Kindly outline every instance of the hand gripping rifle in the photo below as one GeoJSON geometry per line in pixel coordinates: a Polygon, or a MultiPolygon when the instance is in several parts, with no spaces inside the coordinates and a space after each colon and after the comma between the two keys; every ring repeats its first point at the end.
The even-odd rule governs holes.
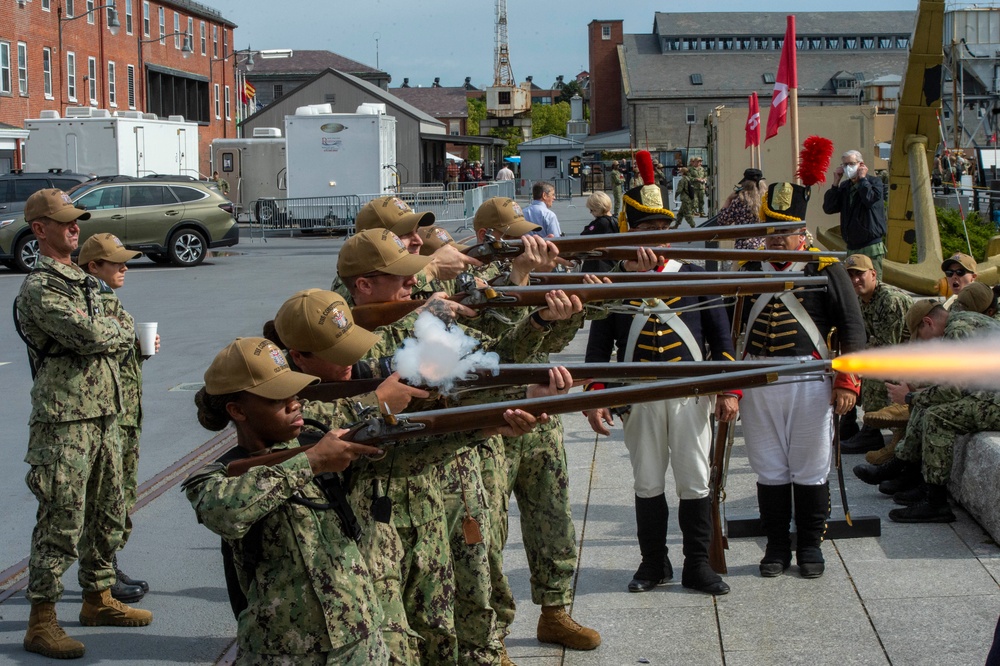
{"type": "MultiPolygon", "coordinates": [[[[826,287],[826,276],[805,277],[793,279],[775,278],[751,279],[745,273],[742,280],[695,280],[677,283],[664,282],[568,285],[562,288],[569,297],[575,295],[584,303],[691,296],[726,296],[782,292],[798,287],[826,287]]],[[[449,298],[478,311],[494,307],[546,307],[545,295],[553,289],[545,285],[517,287],[496,286],[478,287],[469,281],[461,290],[449,298]]],[[[409,300],[359,305],[351,309],[355,324],[369,330],[395,322],[421,307],[426,301],[409,300]]]]}
{"type": "MultiPolygon", "coordinates": [[[[575,237],[565,237],[550,239],[559,249],[560,258],[587,258],[586,254],[596,249],[619,245],[659,245],[667,243],[682,243],[749,238],[794,231],[803,227],[805,222],[771,222],[757,224],[707,227],[694,229],[672,230],[603,234],[575,237]]],[[[467,256],[487,262],[513,258],[523,252],[523,244],[520,239],[504,240],[488,234],[484,242],[464,250],[467,256]]]]}
{"type": "MultiPolygon", "coordinates": [[[[534,415],[570,413],[598,408],[694,396],[711,395],[735,389],[762,386],[777,381],[780,376],[825,373],[831,372],[829,361],[815,361],[798,364],[788,364],[680,380],[669,380],[624,387],[491,404],[466,406],[429,411],[372,417],[350,428],[343,440],[383,447],[412,439],[432,437],[444,434],[502,427],[507,425],[503,416],[507,409],[520,409],[534,415]]],[[[303,446],[230,462],[227,466],[228,476],[238,476],[255,466],[279,464],[308,448],[303,446]]]]}

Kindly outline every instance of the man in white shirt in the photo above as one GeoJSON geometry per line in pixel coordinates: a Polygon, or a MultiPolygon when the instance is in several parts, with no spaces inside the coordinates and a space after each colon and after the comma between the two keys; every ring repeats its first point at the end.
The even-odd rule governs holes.
{"type": "Polygon", "coordinates": [[[508,181],[514,179],[514,175],[512,170],[506,164],[496,173],[496,180],[501,181],[508,181]]]}

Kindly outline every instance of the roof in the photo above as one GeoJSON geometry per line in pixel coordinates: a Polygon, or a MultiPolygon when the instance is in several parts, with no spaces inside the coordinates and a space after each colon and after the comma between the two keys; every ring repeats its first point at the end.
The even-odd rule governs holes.
{"type": "Polygon", "coordinates": [[[281,74],[298,74],[313,75],[331,69],[352,74],[371,74],[384,73],[377,69],[327,50],[303,50],[295,49],[290,58],[254,58],[254,70],[250,73],[251,77],[281,74]]]}
{"type": "Polygon", "coordinates": [[[436,118],[464,118],[468,117],[467,89],[463,86],[460,87],[420,87],[392,88],[390,93],[436,118]]]}
{"type": "MultiPolygon", "coordinates": [[[[655,12],[652,34],[662,36],[778,36],[784,36],[787,12],[723,12],[675,13],[655,12]]],[[[916,13],[912,11],[877,11],[869,12],[845,11],[841,12],[803,12],[795,14],[797,36],[813,35],[832,36],[838,35],[911,34],[914,28],[916,13]]]]}
{"type": "Polygon", "coordinates": [[[582,142],[555,135],[546,135],[541,137],[536,138],[523,142],[518,145],[519,150],[525,148],[529,148],[548,146],[558,146],[568,148],[582,146],[582,142]]]}
{"type": "MultiPolygon", "coordinates": [[[[754,91],[769,96],[774,84],[764,84],[763,75],[776,73],[780,56],[779,51],[705,51],[661,53],[656,35],[625,34],[622,45],[625,91],[628,99],[679,98],[717,98],[721,96],[748,95],[754,91]],[[691,83],[691,74],[701,74],[703,83],[699,86],[691,83]]],[[[905,73],[908,56],[906,50],[871,50],[867,51],[798,51],[799,95],[835,94],[829,80],[840,72],[861,72],[866,82],[890,74],[905,73]]]]}
{"type": "Polygon", "coordinates": [[[164,4],[185,10],[187,13],[209,19],[218,23],[235,29],[238,27],[235,23],[223,17],[221,12],[206,5],[190,0],[164,0],[164,4]]]}

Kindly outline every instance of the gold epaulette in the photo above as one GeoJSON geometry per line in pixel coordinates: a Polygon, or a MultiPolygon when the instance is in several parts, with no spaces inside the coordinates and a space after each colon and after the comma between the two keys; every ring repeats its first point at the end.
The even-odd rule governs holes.
{"type": "MultiPolygon", "coordinates": [[[[839,263],[839,260],[837,258],[829,256],[820,256],[818,264],[818,270],[821,271],[827,267],[835,263],[839,263]]],[[[810,247],[809,251],[818,253],[822,251],[814,247],[810,247]]]]}

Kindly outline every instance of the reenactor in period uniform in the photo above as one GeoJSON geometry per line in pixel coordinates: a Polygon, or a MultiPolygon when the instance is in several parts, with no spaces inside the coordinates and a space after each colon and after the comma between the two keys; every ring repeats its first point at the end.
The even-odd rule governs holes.
{"type": "Polygon", "coordinates": [[[78,578],[85,595],[80,618],[82,625],[144,626],[153,621],[151,612],[128,607],[112,597],[110,589],[116,580],[113,563],[124,527],[125,505],[122,490],[122,466],[117,415],[123,411],[123,393],[119,372],[119,356],[136,343],[131,319],[121,320],[103,314],[98,281],[71,263],[70,256],[80,242],[78,220],[87,220],[90,214],[74,206],[66,194],[55,188],[35,192],[26,202],[25,217],[40,245],[36,268],[24,281],[16,302],[16,318],[28,348],[34,376],[27,461],[31,468],[25,480],[38,502],[37,521],[32,537],[27,598],[31,605],[29,624],[23,644],[26,650],[57,658],[82,658],[85,645],[68,637],[58,623],[54,606],[64,593],[61,577],[80,553],[78,578]]]}
{"type": "MultiPolygon", "coordinates": [[[[904,315],[913,302],[911,297],[900,289],[879,280],[870,257],[862,254],[853,254],[846,259],[845,264],[859,301],[868,342],[866,348],[886,347],[906,342],[909,338],[904,315]]],[[[884,448],[879,457],[887,460],[895,446],[896,438],[886,447],[880,428],[865,423],[854,436],[841,441],[841,451],[846,454],[876,452],[884,448]]],[[[860,405],[868,412],[880,410],[889,405],[884,381],[862,378],[860,405]]]]}
{"type": "MultiPolygon", "coordinates": [[[[740,411],[749,462],[757,477],[758,504],[768,545],[759,566],[762,577],[777,577],[791,565],[791,543],[789,529],[793,503],[797,538],[796,560],[802,577],[815,578],[824,574],[825,564],[821,548],[830,506],[828,476],[831,464],[834,413],[842,415],[853,409],[861,383],[854,377],[839,372],[833,380],[780,384],[745,390],[740,411]]],[[[827,275],[828,288],[821,291],[793,291],[750,298],[744,313],[745,344],[744,355],[751,358],[830,358],[831,350],[826,345],[832,329],[836,327],[840,350],[846,354],[865,348],[865,330],[858,302],[843,264],[816,251],[816,261],[767,266],[769,271],[804,271],[807,276],[827,275]]],[[[804,220],[810,189],[793,183],[771,183],[763,205],[766,218],[776,220],[804,220]]],[[[766,236],[764,245],[771,250],[809,250],[808,236],[803,222],[803,228],[791,234],[766,236]]],[[[746,263],[744,271],[763,270],[761,262],[746,263]]]]}
{"type": "Polygon", "coordinates": [[[691,187],[693,195],[693,208],[698,216],[705,216],[705,200],[707,180],[707,171],[702,164],[702,158],[698,157],[692,157],[689,163],[687,175],[691,182],[691,187]]]}
{"type": "MultiPolygon", "coordinates": [[[[951,522],[956,519],[948,503],[946,485],[950,477],[955,437],[969,433],[1000,429],[1000,392],[988,390],[968,390],[956,386],[934,385],[922,389],[903,383],[889,384],[889,397],[894,402],[910,406],[910,416],[906,431],[891,460],[881,465],[862,464],[854,468],[855,475],[867,484],[880,484],[880,491],[893,495],[894,501],[907,507],[890,511],[889,516],[892,521],[918,523],[951,522]]],[[[905,316],[911,340],[966,340],[1000,333],[1000,322],[979,313],[948,311],[935,298],[915,301],[905,316]]]]}

